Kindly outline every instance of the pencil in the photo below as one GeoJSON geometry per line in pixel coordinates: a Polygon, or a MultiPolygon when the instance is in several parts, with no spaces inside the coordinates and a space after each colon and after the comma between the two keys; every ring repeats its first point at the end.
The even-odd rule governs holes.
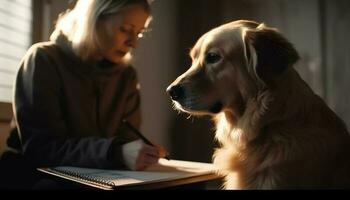
{"type": "MultiPolygon", "coordinates": [[[[156,146],[148,140],[143,134],[132,125],[126,120],[124,118],[123,122],[126,126],[128,128],[134,133],[140,137],[145,143],[151,146],[156,146]]],[[[167,154],[164,158],[168,160],[170,160],[170,159],[167,154]]]]}

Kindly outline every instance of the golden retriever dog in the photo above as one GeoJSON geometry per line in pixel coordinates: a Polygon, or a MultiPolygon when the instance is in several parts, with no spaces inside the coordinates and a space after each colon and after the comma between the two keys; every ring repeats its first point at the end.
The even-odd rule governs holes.
{"type": "Polygon", "coordinates": [[[239,20],[218,27],[204,34],[196,43],[190,53],[192,60],[192,66],[183,74],[176,79],[167,89],[177,109],[194,116],[211,115],[216,125],[216,131],[215,138],[219,141],[220,146],[213,155],[213,161],[218,167],[218,173],[226,177],[222,188],[229,189],[323,189],[350,188],[350,137],[344,123],[310,88],[301,78],[293,66],[299,59],[298,53],[290,42],[276,29],[253,21],[239,20]]]}

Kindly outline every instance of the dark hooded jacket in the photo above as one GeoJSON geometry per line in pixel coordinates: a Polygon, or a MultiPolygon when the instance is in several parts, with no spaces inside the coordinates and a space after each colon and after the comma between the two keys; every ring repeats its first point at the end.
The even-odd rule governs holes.
{"type": "Polygon", "coordinates": [[[34,45],[29,49],[21,63],[16,79],[14,95],[14,106],[15,122],[8,144],[10,149],[18,151],[35,167],[43,167],[63,165],[98,168],[115,168],[123,164],[121,153],[121,145],[138,138],[123,126],[122,119],[126,119],[136,127],[140,127],[140,96],[138,88],[138,81],[135,69],[131,66],[119,66],[107,61],[91,62],[83,61],[73,53],[70,43],[64,35],[59,35],[54,41],[39,43],[34,45]]]}

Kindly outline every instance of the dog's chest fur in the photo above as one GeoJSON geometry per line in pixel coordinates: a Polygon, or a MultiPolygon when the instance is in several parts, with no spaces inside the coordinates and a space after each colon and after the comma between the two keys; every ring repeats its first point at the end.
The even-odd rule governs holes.
{"type": "Polygon", "coordinates": [[[276,181],[278,178],[278,174],[276,170],[270,170],[273,164],[273,158],[283,156],[281,155],[274,155],[268,152],[269,150],[268,144],[265,138],[261,138],[260,141],[248,142],[258,135],[255,134],[260,131],[257,125],[253,126],[247,121],[238,121],[234,128],[228,118],[230,117],[223,113],[217,123],[216,139],[222,144],[221,148],[216,150],[214,156],[214,162],[220,169],[219,174],[224,175],[225,177],[225,182],[224,187],[227,189],[253,189],[258,188],[271,189],[276,187],[276,181]]]}

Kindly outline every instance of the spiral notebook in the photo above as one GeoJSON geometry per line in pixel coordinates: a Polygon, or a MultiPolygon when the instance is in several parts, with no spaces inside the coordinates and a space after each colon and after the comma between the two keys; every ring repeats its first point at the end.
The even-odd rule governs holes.
{"type": "Polygon", "coordinates": [[[62,166],[50,168],[38,168],[39,171],[72,181],[97,188],[108,190],[127,188],[154,189],[165,187],[211,180],[219,178],[216,174],[214,165],[210,163],[194,162],[190,161],[172,160],[160,159],[158,163],[149,167],[143,171],[111,170],[84,168],[66,166],[62,166]]]}

